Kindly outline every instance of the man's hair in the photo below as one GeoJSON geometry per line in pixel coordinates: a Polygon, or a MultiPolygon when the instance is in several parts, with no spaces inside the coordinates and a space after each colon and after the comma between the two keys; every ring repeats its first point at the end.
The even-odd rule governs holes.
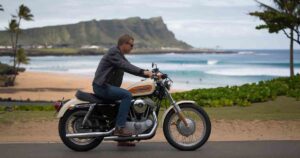
{"type": "Polygon", "coordinates": [[[135,39],[131,36],[127,34],[123,34],[125,35],[120,36],[118,40],[118,46],[120,46],[125,43],[129,42],[131,40],[135,41],[133,40],[135,39]]]}

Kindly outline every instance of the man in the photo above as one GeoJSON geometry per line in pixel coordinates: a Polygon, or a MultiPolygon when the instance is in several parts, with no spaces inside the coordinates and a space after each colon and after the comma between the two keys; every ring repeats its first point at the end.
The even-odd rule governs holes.
{"type": "Polygon", "coordinates": [[[125,34],[120,37],[118,41],[118,45],[110,49],[103,57],[100,62],[96,71],[94,80],[93,81],[93,89],[95,94],[100,97],[105,99],[114,100],[121,100],[121,102],[117,116],[116,123],[115,132],[114,130],[114,135],[119,136],[130,136],[134,134],[124,128],[129,110],[131,105],[132,96],[130,92],[124,89],[120,88],[123,79],[124,71],[129,73],[135,75],[143,77],[151,77],[153,72],[144,70],[131,64],[125,57],[124,55],[130,53],[133,48],[134,44],[134,38],[129,35],[125,34]]]}

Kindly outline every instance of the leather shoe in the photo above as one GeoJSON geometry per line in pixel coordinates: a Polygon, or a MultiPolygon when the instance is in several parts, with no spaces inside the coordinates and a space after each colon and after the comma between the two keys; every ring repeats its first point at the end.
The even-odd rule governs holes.
{"type": "Polygon", "coordinates": [[[116,127],[114,132],[113,135],[121,137],[128,137],[133,135],[133,133],[132,133],[128,130],[124,128],[120,128],[116,127]]]}

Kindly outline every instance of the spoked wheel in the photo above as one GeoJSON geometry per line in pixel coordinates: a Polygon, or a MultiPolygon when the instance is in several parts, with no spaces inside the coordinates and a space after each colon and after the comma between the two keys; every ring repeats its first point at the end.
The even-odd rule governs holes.
{"type": "Polygon", "coordinates": [[[178,116],[175,112],[174,110],[169,111],[165,118],[163,125],[163,130],[165,137],[170,144],[174,147],[180,150],[193,150],[197,149],[203,145],[205,144],[209,137],[211,132],[211,124],[208,116],[204,110],[203,109],[192,104],[181,104],[180,107],[185,117],[188,124],[187,128],[184,123],[180,120],[178,116]]]}
{"type": "Polygon", "coordinates": [[[88,112],[85,110],[76,110],[72,111],[69,111],[60,119],[59,124],[59,133],[60,137],[64,144],[70,148],[71,149],[77,151],[87,151],[92,149],[96,147],[102,142],[103,138],[104,137],[86,138],[70,138],[66,137],[66,134],[79,133],[96,132],[90,127],[97,126],[99,127],[99,122],[96,120],[92,120],[88,119],[85,124],[86,125],[82,125],[83,120],[85,115],[88,112]]]}

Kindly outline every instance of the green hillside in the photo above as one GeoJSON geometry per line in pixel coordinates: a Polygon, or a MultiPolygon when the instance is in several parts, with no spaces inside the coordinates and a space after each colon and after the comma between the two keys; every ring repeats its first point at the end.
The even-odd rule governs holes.
{"type": "MultiPolygon", "coordinates": [[[[38,28],[34,28],[22,30],[22,35],[20,36],[20,40],[19,44],[28,46],[33,45],[63,45],[71,47],[80,47],[83,45],[97,45],[101,46],[108,47],[115,44],[119,36],[125,33],[132,35],[135,39],[136,47],[141,48],[157,48],[166,47],[187,48],[191,48],[191,46],[183,42],[176,39],[173,33],[169,30],[161,17],[156,17],[148,19],[142,19],[138,17],[132,17],[132,18],[112,20],[104,20],[96,21],[96,20],[81,22],[74,24],[63,25],[55,26],[49,26],[38,28]]],[[[8,31],[0,31],[0,45],[10,45],[10,40],[8,31]]]]}

